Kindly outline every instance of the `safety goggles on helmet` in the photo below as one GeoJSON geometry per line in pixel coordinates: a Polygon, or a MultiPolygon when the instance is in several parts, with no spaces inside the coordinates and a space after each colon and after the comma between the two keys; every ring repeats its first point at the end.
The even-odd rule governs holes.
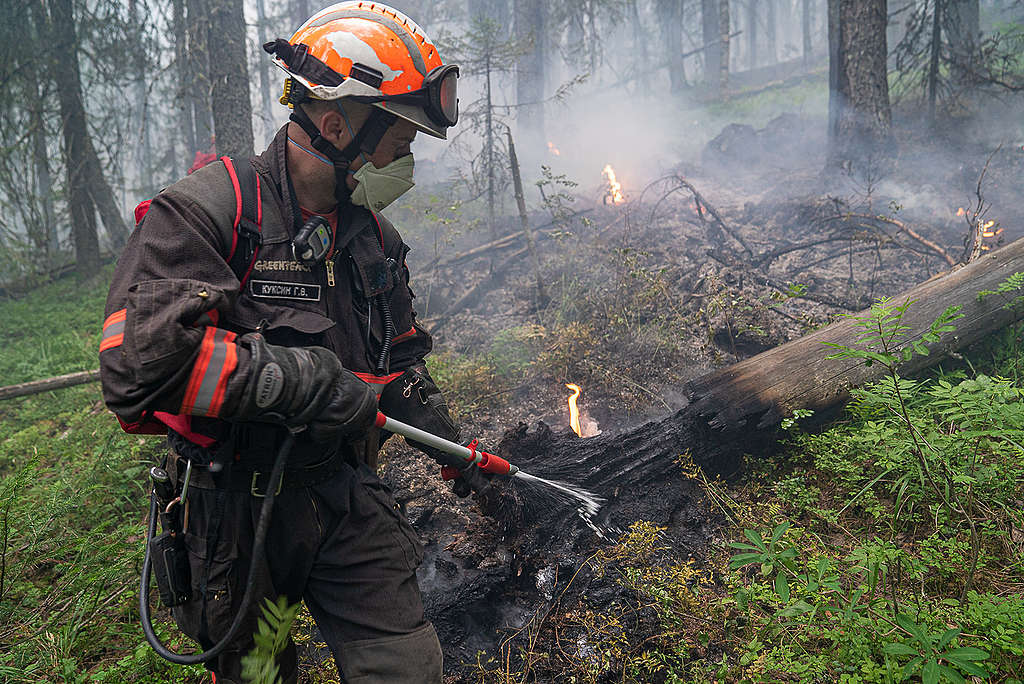
{"type": "Polygon", "coordinates": [[[394,95],[372,96],[354,96],[352,100],[369,104],[388,103],[417,106],[421,108],[431,122],[440,127],[454,126],[458,120],[457,80],[459,75],[459,66],[451,64],[436,67],[429,72],[424,79],[422,87],[414,91],[394,95]]]}

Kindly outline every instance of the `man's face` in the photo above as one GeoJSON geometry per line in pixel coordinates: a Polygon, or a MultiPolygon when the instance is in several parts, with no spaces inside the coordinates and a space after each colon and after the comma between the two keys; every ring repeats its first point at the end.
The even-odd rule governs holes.
{"type": "MultiPolygon", "coordinates": [[[[340,110],[333,108],[326,110],[320,117],[318,123],[324,137],[339,149],[344,149],[352,139],[352,131],[358,132],[367,120],[372,106],[348,102],[344,106],[344,116],[340,110]]],[[[417,130],[413,124],[403,119],[399,119],[384,133],[373,154],[366,158],[378,169],[383,168],[396,159],[411,153],[411,144],[416,136],[417,130]]],[[[351,161],[348,183],[350,188],[354,188],[356,183],[351,175],[365,163],[361,154],[351,161]]]]}
{"type": "MultiPolygon", "coordinates": [[[[393,161],[411,153],[411,144],[416,137],[417,129],[409,122],[403,119],[397,119],[395,123],[388,129],[380,141],[372,155],[367,158],[378,169],[382,168],[393,161]]],[[[361,155],[352,163],[352,169],[357,170],[363,163],[361,155]]]]}

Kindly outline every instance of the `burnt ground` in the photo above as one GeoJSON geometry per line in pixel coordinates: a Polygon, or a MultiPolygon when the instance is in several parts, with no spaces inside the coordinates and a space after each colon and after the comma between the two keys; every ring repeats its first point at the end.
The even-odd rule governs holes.
{"type": "MultiPolygon", "coordinates": [[[[731,126],[709,144],[700,163],[682,163],[663,179],[635,188],[626,183],[626,204],[603,204],[603,188],[581,193],[569,212],[586,212],[585,218],[534,214],[546,298],[537,298],[535,278],[519,238],[475,256],[452,258],[490,239],[479,233],[462,237],[438,262],[409,256],[427,325],[433,325],[442,369],[434,371],[465,431],[529,472],[575,482],[608,499],[598,522],[606,533],[603,539],[569,507],[517,485],[504,487],[501,501],[457,500],[436,475],[436,465],[395,440],[387,445],[384,473],[427,548],[420,575],[428,613],[445,649],[447,682],[482,681],[479,663],[516,672],[518,663],[538,652],[561,653],[562,658],[587,660],[587,644],[557,617],[592,607],[631,603],[630,591],[587,561],[633,522],[641,519],[663,527],[668,554],[700,565],[717,550],[716,533],[723,521],[695,479],[684,477],[676,458],[688,449],[709,472],[734,475],[742,453],[768,453],[773,435],[734,435],[723,443],[687,416],[682,388],[687,380],[794,338],[845,313],[863,309],[875,298],[907,289],[961,260],[968,225],[957,208],[975,209],[977,179],[988,162],[983,190],[988,214],[1005,231],[984,240],[987,249],[1020,237],[1024,223],[1024,149],[1009,144],[990,157],[995,146],[904,135],[894,158],[866,172],[821,173],[821,160],[799,152],[814,146],[809,123],[789,115],[760,130],[731,126]],[[604,433],[583,441],[566,428],[565,381],[583,385],[582,402],[604,433]],[[806,287],[803,296],[790,298],[794,282],[806,287]]],[[[656,617],[633,601],[634,609],[622,628],[629,643],[640,643],[660,630],[656,617]]],[[[531,661],[532,681],[559,681],[558,657],[531,661]]]]}

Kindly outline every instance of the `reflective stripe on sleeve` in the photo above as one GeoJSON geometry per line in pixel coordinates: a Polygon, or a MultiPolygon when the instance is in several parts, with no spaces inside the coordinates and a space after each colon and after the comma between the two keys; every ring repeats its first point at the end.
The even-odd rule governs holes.
{"type": "Polygon", "coordinates": [[[179,413],[183,414],[207,416],[217,416],[222,407],[229,378],[237,366],[237,350],[234,342],[236,333],[208,326],[200,347],[200,351],[187,385],[184,399],[179,413]]]}
{"type": "Polygon", "coordinates": [[[121,309],[108,316],[103,325],[103,332],[99,351],[102,352],[115,347],[120,346],[123,342],[126,317],[126,309],[121,309]]]}

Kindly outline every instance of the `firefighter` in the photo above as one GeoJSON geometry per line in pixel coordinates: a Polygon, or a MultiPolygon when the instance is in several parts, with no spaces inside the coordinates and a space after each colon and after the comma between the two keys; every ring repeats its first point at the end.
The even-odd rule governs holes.
{"type": "MultiPolygon", "coordinates": [[[[416,321],[405,258],[408,248],[380,211],[413,185],[411,145],[418,132],[440,138],[457,122],[456,66],[443,63],[433,43],[412,20],[386,5],[344,1],[316,13],[287,40],[279,39],[263,47],[286,73],[283,101],[293,112],[266,151],[251,160],[217,161],[196,170],[154,198],[119,260],[108,297],[100,357],[105,401],[129,432],[167,426],[169,451],[165,469],[178,489],[189,471],[187,503],[175,510],[188,558],[190,598],[172,610],[179,627],[205,649],[220,640],[236,615],[251,567],[257,590],[237,639],[207,666],[217,682],[241,682],[241,658],[251,649],[261,603],[280,597],[305,602],[345,681],[365,683],[440,682],[443,661],[436,633],[424,614],[415,574],[424,550],[374,466],[381,436],[372,427],[378,410],[452,440],[459,434],[424,364],[432,339],[416,321]],[[277,491],[264,558],[252,558],[254,529],[263,499],[271,486],[277,491]],[[287,427],[298,433],[282,479],[271,484],[268,474],[287,427]]],[[[282,681],[297,680],[296,648],[290,641],[279,661],[282,681]]],[[[456,481],[459,492],[487,487],[474,467],[456,481]]]]}

